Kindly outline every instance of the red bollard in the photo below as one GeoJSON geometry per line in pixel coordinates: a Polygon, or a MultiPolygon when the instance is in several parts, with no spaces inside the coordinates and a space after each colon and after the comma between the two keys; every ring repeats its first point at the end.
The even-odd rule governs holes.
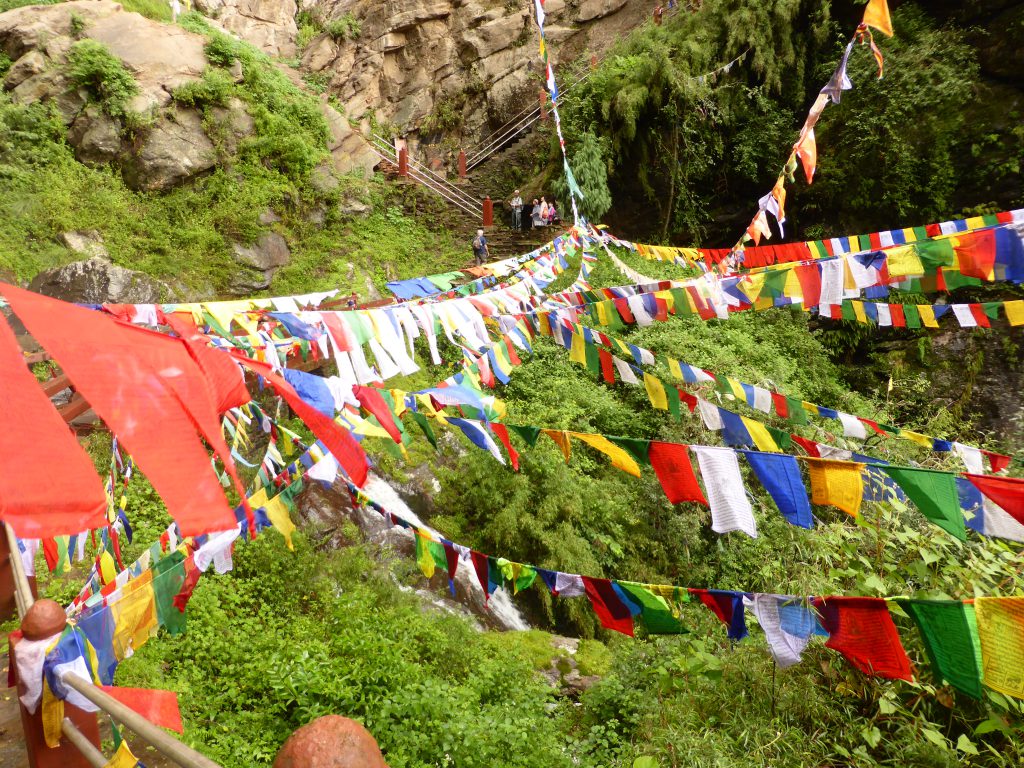
{"type": "MultiPolygon", "coordinates": [[[[30,714],[26,708],[19,703],[30,768],[91,768],[91,764],[74,745],[63,739],[56,748],[48,748],[44,740],[41,710],[41,702],[34,715],[30,714]]],[[[34,603],[21,622],[21,629],[9,635],[9,656],[12,675],[16,678],[16,666],[17,646],[23,640],[40,640],[62,631],[66,624],[66,618],[62,606],[50,600],[41,600],[34,603]]],[[[98,749],[100,745],[97,714],[86,712],[65,702],[64,713],[98,749]]],[[[17,692],[19,696],[26,691],[24,681],[17,680],[17,692]]]]}
{"type": "Polygon", "coordinates": [[[400,176],[405,177],[409,176],[408,169],[408,152],[407,148],[403,146],[399,151],[398,162],[398,172],[400,176]]]}
{"type": "Polygon", "coordinates": [[[593,72],[598,68],[598,58],[596,54],[592,54],[590,58],[590,67],[593,72]]]}
{"type": "Polygon", "coordinates": [[[546,121],[548,116],[546,107],[548,95],[547,91],[543,90],[539,90],[540,114],[540,118],[542,121],[546,121]]]}
{"type": "Polygon", "coordinates": [[[467,175],[467,160],[465,152],[460,149],[458,160],[458,175],[460,179],[465,179],[467,175]]]}
{"type": "Polygon", "coordinates": [[[486,196],[483,201],[483,206],[482,223],[484,227],[489,227],[493,225],[493,203],[489,196],[486,196]]]}

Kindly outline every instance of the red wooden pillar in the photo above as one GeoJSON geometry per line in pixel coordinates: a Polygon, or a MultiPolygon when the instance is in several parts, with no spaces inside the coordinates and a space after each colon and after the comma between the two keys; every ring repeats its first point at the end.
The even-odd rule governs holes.
{"type": "Polygon", "coordinates": [[[404,146],[400,148],[398,158],[398,174],[403,177],[408,177],[408,149],[404,146]]]}
{"type": "Polygon", "coordinates": [[[458,160],[458,175],[460,179],[465,179],[467,175],[467,159],[464,150],[460,150],[458,160]]]}
{"type": "Polygon", "coordinates": [[[482,222],[484,227],[489,227],[493,225],[493,203],[489,196],[486,196],[483,201],[483,209],[482,222]]]}
{"type": "Polygon", "coordinates": [[[539,90],[540,118],[542,121],[546,121],[548,116],[547,109],[548,92],[544,90],[539,90]]]}
{"type": "Polygon", "coordinates": [[[598,67],[598,58],[596,54],[592,54],[590,58],[590,70],[595,71],[598,67]]]}
{"type": "MultiPolygon", "coordinates": [[[[32,715],[19,701],[24,735],[30,768],[91,768],[91,764],[74,745],[63,739],[57,747],[51,748],[46,745],[42,721],[42,703],[32,715]]],[[[16,680],[18,698],[25,692],[25,682],[17,678],[16,665],[17,645],[24,640],[40,640],[61,632],[67,624],[63,608],[52,600],[42,600],[34,603],[22,620],[21,629],[9,635],[9,660],[12,678],[16,680]]],[[[99,749],[100,743],[97,714],[86,712],[64,701],[64,715],[99,749]]]]}

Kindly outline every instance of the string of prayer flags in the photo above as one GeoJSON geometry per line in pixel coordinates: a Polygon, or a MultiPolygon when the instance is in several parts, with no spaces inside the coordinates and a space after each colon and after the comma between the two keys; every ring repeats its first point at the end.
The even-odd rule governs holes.
{"type": "Polygon", "coordinates": [[[1012,300],[962,304],[941,304],[923,305],[868,302],[846,299],[840,304],[823,303],[818,306],[818,314],[822,318],[855,322],[883,327],[918,329],[923,328],[939,329],[938,320],[948,315],[955,317],[960,328],[988,328],[1002,316],[1011,327],[1024,326],[1024,300],[1012,300]]]}
{"type": "Polygon", "coordinates": [[[728,627],[727,637],[731,640],[740,641],[749,635],[745,620],[744,601],[745,593],[726,590],[708,589],[696,589],[692,588],[688,591],[713,612],[720,621],[728,627]]]}
{"type": "Polygon", "coordinates": [[[967,474],[966,478],[986,496],[990,499],[1020,524],[1024,525],[1024,479],[967,474]]]}
{"type": "Polygon", "coordinates": [[[772,498],[781,513],[790,524],[809,529],[813,527],[813,519],[807,492],[802,479],[798,462],[796,457],[783,454],[745,451],[745,455],[759,481],[772,498]]]}

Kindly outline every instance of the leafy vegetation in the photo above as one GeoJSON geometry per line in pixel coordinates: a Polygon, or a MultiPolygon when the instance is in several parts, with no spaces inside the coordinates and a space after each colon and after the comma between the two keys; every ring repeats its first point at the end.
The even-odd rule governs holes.
{"type": "Polygon", "coordinates": [[[361,35],[361,23],[350,11],[343,14],[325,24],[324,31],[333,38],[338,41],[355,40],[361,35]]]}
{"type": "Polygon", "coordinates": [[[89,39],[78,41],[72,45],[68,55],[70,81],[77,87],[86,89],[92,98],[109,114],[116,117],[125,115],[129,101],[138,93],[138,86],[134,78],[121,61],[108,50],[102,43],[89,39]]]}

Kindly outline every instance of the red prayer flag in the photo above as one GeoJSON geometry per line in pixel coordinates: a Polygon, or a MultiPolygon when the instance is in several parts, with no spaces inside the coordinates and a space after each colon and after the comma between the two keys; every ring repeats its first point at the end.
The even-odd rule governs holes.
{"type": "Polygon", "coordinates": [[[598,350],[600,363],[603,379],[608,385],[614,385],[615,381],[615,370],[613,357],[609,351],[603,348],[598,350]]]}
{"type": "Polygon", "coordinates": [[[347,352],[352,351],[353,346],[349,341],[350,331],[340,318],[337,313],[324,311],[320,315],[326,328],[335,344],[338,351],[343,352],[347,352]]]}
{"type": "Polygon", "coordinates": [[[967,474],[967,479],[973,484],[985,495],[1024,526],[1024,479],[967,474]]]}
{"type": "Polygon", "coordinates": [[[499,439],[505,447],[509,455],[510,461],[515,471],[519,471],[519,454],[513,447],[509,438],[507,427],[503,424],[494,422],[489,424],[491,430],[497,435],[499,439]]]}
{"type": "Polygon", "coordinates": [[[830,634],[826,646],[841,653],[854,666],[866,674],[886,678],[913,681],[910,662],[902,645],[885,600],[880,598],[860,597],[829,597],[812,598],[812,604],[819,613],[822,625],[830,634]]]}
{"type": "Polygon", "coordinates": [[[777,414],[781,417],[787,419],[789,418],[789,413],[788,402],[785,396],[778,393],[772,392],[771,397],[777,414]]]}
{"type": "Polygon", "coordinates": [[[103,314],[6,285],[2,291],[30,333],[52,354],[86,400],[126,448],[162,498],[186,537],[234,527],[237,523],[196,429],[221,456],[226,468],[234,467],[222,438],[209,383],[180,340],[118,322],[103,314]]]}
{"type": "Polygon", "coordinates": [[[991,280],[993,272],[996,254],[995,230],[990,229],[960,234],[956,236],[958,244],[953,247],[957,256],[961,273],[966,276],[980,278],[984,280],[991,280]]]}
{"type": "Polygon", "coordinates": [[[670,503],[675,504],[687,501],[692,501],[707,505],[707,501],[694,473],[688,446],[680,444],[652,441],[649,446],[648,458],[670,503]]]}
{"type": "Polygon", "coordinates": [[[820,458],[820,452],[818,448],[818,444],[814,441],[807,439],[795,434],[791,434],[792,440],[798,444],[812,457],[820,458]]]}
{"type": "Polygon", "coordinates": [[[819,266],[815,263],[811,263],[798,266],[794,268],[801,287],[803,298],[803,306],[808,308],[813,307],[818,305],[820,301],[821,281],[819,266]]]}
{"type": "Polygon", "coordinates": [[[0,315],[0,400],[3,404],[6,423],[0,433],[0,455],[18,458],[17,467],[9,471],[0,487],[0,518],[11,525],[16,534],[23,538],[41,538],[45,536],[72,534],[106,525],[106,502],[104,490],[93,464],[41,388],[26,364],[15,336],[5,319],[0,315]]]}
{"type": "Polygon", "coordinates": [[[616,631],[634,637],[634,626],[632,614],[616,593],[610,581],[605,579],[582,576],[583,583],[588,597],[595,612],[604,628],[616,631]]]}
{"type": "Polygon", "coordinates": [[[906,327],[906,322],[904,310],[902,304],[889,304],[890,315],[893,327],[904,328],[906,327]]]}
{"type": "Polygon", "coordinates": [[[100,690],[143,717],[153,724],[183,734],[183,727],[176,692],[154,689],[131,688],[99,685],[100,690]]]}
{"type": "Polygon", "coordinates": [[[354,395],[364,410],[376,417],[381,426],[390,435],[394,442],[400,444],[402,439],[401,432],[396,423],[392,412],[377,389],[360,385],[356,385],[352,389],[354,395]]]}
{"type": "Polygon", "coordinates": [[[1010,456],[998,454],[981,448],[981,452],[989,458],[992,471],[997,473],[1005,469],[1009,465],[1011,458],[1010,456]]]}
{"type": "Polygon", "coordinates": [[[471,559],[475,572],[485,594],[485,601],[489,601],[490,594],[489,583],[489,568],[487,556],[472,549],[471,554],[471,559]]]}
{"type": "Polygon", "coordinates": [[[990,321],[984,310],[983,305],[976,303],[972,303],[968,305],[971,313],[979,327],[987,328],[991,326],[990,321]]]}

